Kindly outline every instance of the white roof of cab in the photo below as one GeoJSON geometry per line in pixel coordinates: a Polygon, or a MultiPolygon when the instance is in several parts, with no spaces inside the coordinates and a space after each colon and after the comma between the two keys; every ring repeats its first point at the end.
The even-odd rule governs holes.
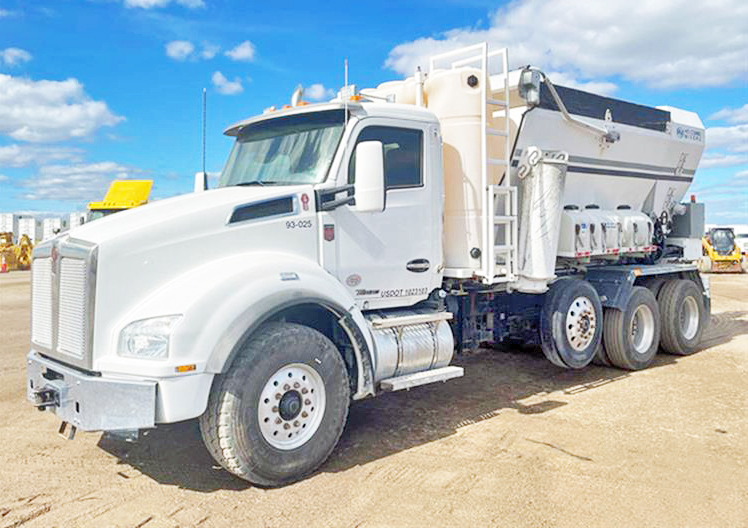
{"type": "MultiPolygon", "coordinates": [[[[368,117],[385,117],[437,123],[438,121],[435,115],[428,109],[407,104],[362,101],[364,102],[348,102],[347,107],[353,116],[361,118],[368,117]]],[[[254,123],[274,118],[328,110],[343,109],[346,105],[342,102],[335,101],[326,103],[309,104],[270,112],[249,118],[236,123],[225,129],[224,134],[230,136],[237,136],[242,128],[254,123]]]]}

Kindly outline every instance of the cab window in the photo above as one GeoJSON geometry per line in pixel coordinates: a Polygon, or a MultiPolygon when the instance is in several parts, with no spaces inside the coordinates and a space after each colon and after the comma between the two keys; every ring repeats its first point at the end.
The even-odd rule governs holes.
{"type": "MultiPolygon", "coordinates": [[[[385,185],[386,189],[393,189],[423,186],[422,166],[422,141],[423,133],[419,130],[394,127],[378,126],[370,126],[363,129],[357,139],[357,143],[364,141],[380,141],[383,146],[385,185]]],[[[355,149],[349,164],[349,183],[355,183],[355,149]]]]}

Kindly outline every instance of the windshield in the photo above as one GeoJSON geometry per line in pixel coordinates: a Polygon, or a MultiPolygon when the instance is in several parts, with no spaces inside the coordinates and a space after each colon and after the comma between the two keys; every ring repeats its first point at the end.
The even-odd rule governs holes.
{"type": "Polygon", "coordinates": [[[268,119],[249,125],[241,130],[220,178],[219,187],[243,185],[318,183],[325,179],[344,128],[345,116],[343,109],[332,110],[268,119]]]}
{"type": "Polygon", "coordinates": [[[98,210],[92,210],[88,212],[86,221],[88,222],[102,218],[109,215],[117,212],[122,209],[106,210],[96,209],[98,210]]]}
{"type": "Polygon", "coordinates": [[[713,246],[718,250],[732,250],[734,246],[734,236],[732,230],[721,229],[713,230],[711,237],[713,246]]]}

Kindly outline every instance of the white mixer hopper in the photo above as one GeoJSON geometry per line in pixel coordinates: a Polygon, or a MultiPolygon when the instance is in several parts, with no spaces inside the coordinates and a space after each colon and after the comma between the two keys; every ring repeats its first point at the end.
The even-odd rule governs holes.
{"type": "Polygon", "coordinates": [[[670,107],[648,107],[561,86],[555,88],[543,73],[531,68],[508,72],[506,50],[490,53],[476,45],[461,51],[483,54],[461,59],[458,52],[432,58],[429,75],[418,73],[409,79],[384,83],[367,93],[399,103],[426,105],[439,118],[442,130],[445,192],[444,227],[445,275],[459,278],[475,276],[491,279],[494,269],[502,272],[510,282],[518,271],[510,264],[517,251],[517,234],[524,226],[496,220],[498,210],[516,218],[523,205],[511,208],[519,182],[518,174],[522,152],[533,146],[546,153],[564,152],[569,155],[561,207],[566,207],[561,223],[559,256],[566,258],[612,258],[629,253],[646,253],[657,248],[651,243],[656,226],[668,224],[691,183],[704,148],[704,127],[697,114],[670,107]],[[488,62],[498,56],[503,58],[503,73],[488,75],[488,62]],[[503,257],[497,248],[494,262],[494,248],[511,247],[503,257]],[[577,246],[566,247],[576,239],[577,246]]]}

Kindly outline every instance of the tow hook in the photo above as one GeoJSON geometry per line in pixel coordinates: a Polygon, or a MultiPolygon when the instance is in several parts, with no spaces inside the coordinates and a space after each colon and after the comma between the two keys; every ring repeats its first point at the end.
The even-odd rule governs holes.
{"type": "Polygon", "coordinates": [[[69,440],[73,440],[77,431],[76,426],[72,425],[65,421],[62,421],[59,429],[58,434],[64,439],[69,440]]]}
{"type": "Polygon", "coordinates": [[[38,390],[34,392],[34,404],[38,410],[43,411],[48,407],[52,407],[59,406],[58,393],[53,389],[44,389],[38,390]]]}

